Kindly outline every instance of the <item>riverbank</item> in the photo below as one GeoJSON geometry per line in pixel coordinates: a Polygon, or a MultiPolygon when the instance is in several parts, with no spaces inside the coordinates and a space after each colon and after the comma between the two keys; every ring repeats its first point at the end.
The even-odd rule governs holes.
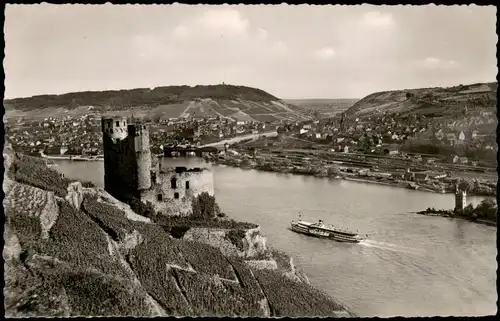
{"type": "Polygon", "coordinates": [[[401,181],[395,181],[389,182],[385,181],[381,181],[374,179],[360,178],[356,178],[345,176],[340,178],[342,178],[342,179],[356,182],[367,183],[382,185],[402,188],[413,189],[421,191],[430,192],[434,193],[445,194],[446,192],[431,189],[423,187],[416,185],[409,185],[409,182],[401,181]]]}
{"type": "Polygon", "coordinates": [[[85,161],[104,161],[103,155],[90,156],[76,155],[66,156],[60,155],[62,156],[49,155],[41,154],[41,157],[45,159],[54,160],[64,160],[85,161]]]}
{"type": "MultiPolygon", "coordinates": [[[[214,163],[244,169],[253,169],[259,171],[280,173],[287,174],[294,174],[335,179],[341,179],[358,182],[382,185],[410,189],[440,194],[454,193],[453,186],[443,186],[443,184],[435,186],[428,183],[424,185],[416,182],[379,177],[369,176],[365,174],[361,175],[353,173],[335,172],[328,172],[327,169],[315,167],[293,166],[277,166],[270,163],[258,164],[236,160],[229,158],[220,158],[216,155],[205,159],[214,163]]],[[[476,196],[495,196],[495,193],[478,193],[470,190],[469,195],[476,196]]]]}
{"type": "Polygon", "coordinates": [[[411,213],[428,216],[437,216],[449,218],[453,218],[467,220],[467,221],[485,225],[497,227],[497,224],[496,220],[488,219],[484,219],[478,218],[476,214],[473,213],[474,209],[467,211],[467,210],[456,212],[452,210],[437,210],[433,208],[429,208],[422,211],[414,212],[411,213]]]}

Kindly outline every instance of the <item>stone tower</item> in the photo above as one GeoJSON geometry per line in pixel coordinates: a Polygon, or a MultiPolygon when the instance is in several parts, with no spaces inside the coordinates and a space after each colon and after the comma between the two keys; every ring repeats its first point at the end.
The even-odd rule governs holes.
{"type": "Polygon", "coordinates": [[[103,135],[104,163],[105,174],[104,176],[105,190],[115,197],[120,200],[125,201],[133,197],[140,198],[141,191],[151,188],[151,155],[149,143],[149,132],[146,126],[142,124],[127,124],[127,117],[113,117],[111,118],[103,118],[101,123],[103,135]]]}
{"type": "Polygon", "coordinates": [[[462,211],[466,206],[466,191],[462,189],[457,185],[456,187],[455,196],[455,211],[462,211]]]}

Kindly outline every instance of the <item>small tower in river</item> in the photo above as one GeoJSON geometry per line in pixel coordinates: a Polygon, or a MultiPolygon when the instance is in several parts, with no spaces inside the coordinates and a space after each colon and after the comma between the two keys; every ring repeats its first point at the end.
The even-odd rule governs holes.
{"type": "Polygon", "coordinates": [[[455,193],[455,211],[463,211],[466,205],[466,190],[462,189],[457,183],[455,193]]]}

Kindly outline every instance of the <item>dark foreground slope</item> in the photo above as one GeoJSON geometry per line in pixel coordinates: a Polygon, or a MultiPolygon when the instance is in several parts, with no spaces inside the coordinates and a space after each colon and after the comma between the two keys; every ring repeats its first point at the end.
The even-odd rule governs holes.
{"type": "Polygon", "coordinates": [[[77,116],[91,112],[107,113],[112,111],[114,114],[125,111],[129,116],[131,111],[138,117],[155,117],[172,118],[184,116],[202,117],[213,116],[231,117],[237,120],[273,121],[283,119],[307,119],[301,108],[286,103],[274,96],[260,89],[242,86],[221,85],[201,86],[175,86],[109,91],[80,92],[57,95],[45,95],[5,100],[6,117],[13,117],[20,116],[32,118],[39,117],[77,116]]]}
{"type": "Polygon", "coordinates": [[[29,158],[4,152],[6,170],[4,185],[5,196],[4,262],[5,274],[4,303],[6,316],[20,317],[25,316],[155,316],[178,315],[206,316],[210,315],[227,316],[347,316],[345,310],[326,295],[287,272],[287,258],[282,255],[275,255],[277,268],[263,269],[251,264],[236,256],[224,255],[219,249],[203,243],[170,237],[161,227],[138,215],[131,213],[129,208],[115,200],[109,202],[110,196],[98,189],[82,189],[80,185],[60,177],[58,173],[29,158]],[[37,171],[34,175],[26,176],[27,171],[37,171]]]}

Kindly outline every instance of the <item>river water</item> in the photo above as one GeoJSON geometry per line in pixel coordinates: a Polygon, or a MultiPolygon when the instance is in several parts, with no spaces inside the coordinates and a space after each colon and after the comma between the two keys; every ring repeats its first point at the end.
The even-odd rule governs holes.
{"type": "MultiPolygon", "coordinates": [[[[307,275],[314,286],[322,289],[359,316],[472,316],[496,314],[497,293],[496,288],[496,228],[457,219],[424,216],[410,213],[430,207],[448,209],[454,207],[454,196],[449,194],[437,194],[366,183],[245,170],[222,166],[213,166],[217,201],[225,212],[236,220],[257,223],[268,240],[268,245],[292,254],[297,264],[307,275]],[[315,221],[319,219],[370,235],[368,239],[359,244],[350,244],[309,237],[288,230],[289,222],[297,217],[298,212],[302,212],[304,218],[315,221]]],[[[73,162],[66,160],[56,160],[59,170],[72,178],[89,180],[103,187],[103,162],[73,162]]],[[[468,197],[468,201],[476,205],[481,201],[481,197],[468,197]]],[[[166,159],[163,166],[169,166],[166,159]]]]}

